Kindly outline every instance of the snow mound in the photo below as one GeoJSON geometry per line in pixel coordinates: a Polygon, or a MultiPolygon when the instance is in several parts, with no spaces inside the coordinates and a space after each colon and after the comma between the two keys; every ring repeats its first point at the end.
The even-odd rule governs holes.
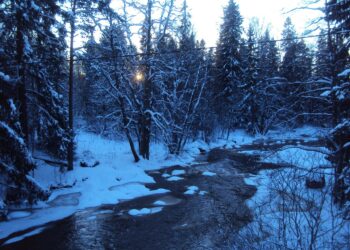
{"type": "Polygon", "coordinates": [[[183,194],[189,195],[193,195],[200,189],[196,186],[192,186],[188,187],[186,192],[183,194]]]}
{"type": "Polygon", "coordinates": [[[27,217],[31,215],[31,213],[27,211],[14,211],[16,212],[12,212],[7,215],[7,219],[9,220],[22,218],[27,217]]]}
{"type": "Polygon", "coordinates": [[[201,191],[200,190],[199,195],[203,195],[202,196],[207,194],[209,192],[205,191],[201,191]]]}
{"type": "Polygon", "coordinates": [[[185,179],[184,178],[176,176],[172,176],[166,180],[171,181],[177,181],[185,179]]]}
{"type": "Polygon", "coordinates": [[[184,175],[186,173],[185,170],[173,170],[171,174],[171,175],[175,176],[180,175],[184,175]]]}
{"type": "Polygon", "coordinates": [[[173,196],[169,195],[165,196],[164,196],[153,203],[153,205],[160,206],[170,206],[174,205],[179,204],[182,200],[173,196]]]}
{"type": "Polygon", "coordinates": [[[153,208],[143,208],[139,210],[137,209],[133,209],[129,210],[128,214],[132,216],[142,216],[156,213],[161,212],[163,208],[161,207],[155,207],[153,208]]]}
{"type": "Polygon", "coordinates": [[[28,237],[41,233],[45,228],[46,227],[41,227],[39,228],[38,228],[30,232],[17,237],[12,238],[8,240],[4,243],[2,244],[4,245],[11,244],[22,240],[28,237]]]}
{"type": "Polygon", "coordinates": [[[202,173],[203,176],[207,176],[211,177],[216,175],[217,174],[209,171],[206,171],[202,173]]]}

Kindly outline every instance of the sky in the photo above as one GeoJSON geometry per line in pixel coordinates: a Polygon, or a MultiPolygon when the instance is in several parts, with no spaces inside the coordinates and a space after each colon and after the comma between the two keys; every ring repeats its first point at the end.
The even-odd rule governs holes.
{"type": "MultiPolygon", "coordinates": [[[[270,24],[271,31],[275,38],[278,39],[283,29],[283,24],[287,16],[291,17],[298,33],[301,34],[312,19],[321,15],[321,12],[310,10],[300,10],[287,14],[283,14],[287,11],[297,7],[303,6],[303,0],[236,0],[236,2],[239,6],[241,15],[244,19],[244,27],[247,27],[250,19],[257,16],[265,27],[270,24]]],[[[215,46],[218,38],[219,28],[222,21],[223,11],[223,7],[227,5],[228,0],[187,0],[192,16],[192,22],[198,39],[205,39],[207,46],[215,46]]]]}

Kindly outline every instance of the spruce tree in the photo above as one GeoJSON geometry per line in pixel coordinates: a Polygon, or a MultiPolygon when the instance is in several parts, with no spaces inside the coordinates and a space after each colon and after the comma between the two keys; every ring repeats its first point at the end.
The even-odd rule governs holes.
{"type": "Polygon", "coordinates": [[[218,68],[215,93],[215,100],[216,111],[226,127],[230,128],[235,124],[237,124],[238,118],[234,111],[242,95],[239,88],[242,83],[241,80],[242,73],[241,66],[241,60],[239,52],[242,30],[241,26],[242,24],[242,18],[239,11],[238,6],[233,0],[230,0],[224,11],[223,23],[220,28],[219,41],[217,47],[217,57],[216,65],[218,68]]]}
{"type": "Polygon", "coordinates": [[[248,132],[255,134],[257,129],[257,117],[259,114],[257,108],[256,98],[257,82],[258,73],[257,70],[257,36],[252,23],[250,23],[247,34],[247,41],[243,40],[240,50],[240,58],[242,58],[241,68],[242,70],[242,91],[244,96],[242,101],[241,108],[242,113],[246,120],[248,132]]]}
{"type": "Polygon", "coordinates": [[[326,7],[326,20],[331,28],[331,24],[333,29],[328,32],[328,46],[332,64],[332,77],[333,87],[331,93],[333,108],[333,115],[334,129],[330,132],[328,146],[332,152],[330,159],[334,167],[335,181],[333,192],[335,201],[345,206],[346,215],[350,219],[350,146],[350,114],[349,110],[350,102],[350,84],[349,80],[350,74],[349,49],[350,34],[346,31],[350,25],[350,17],[347,12],[350,6],[350,1],[338,1],[332,0],[327,2],[326,7]],[[330,34],[334,31],[334,35],[330,34]]]}
{"type": "Polygon", "coordinates": [[[312,63],[313,59],[309,48],[308,48],[303,40],[297,39],[297,35],[293,24],[292,23],[290,18],[287,18],[284,25],[282,36],[284,40],[282,46],[284,54],[280,70],[281,76],[285,78],[287,82],[286,82],[283,93],[288,100],[291,106],[290,111],[289,120],[292,121],[291,125],[298,125],[306,121],[308,117],[300,115],[299,116],[301,109],[304,113],[307,109],[307,101],[300,98],[304,92],[308,89],[307,82],[312,77],[312,63]]]}
{"type": "MultiPolygon", "coordinates": [[[[52,17],[60,14],[60,8],[55,0],[43,1],[25,1],[7,0],[0,7],[0,18],[3,25],[1,29],[3,49],[0,56],[7,61],[1,60],[0,71],[10,79],[13,91],[3,93],[2,104],[4,112],[2,119],[2,136],[7,139],[1,142],[6,143],[1,154],[7,166],[15,165],[15,169],[9,174],[8,182],[11,187],[17,189],[19,196],[8,200],[17,200],[26,199],[33,202],[36,191],[40,194],[44,193],[29,177],[28,172],[36,166],[27,149],[30,141],[38,149],[42,149],[57,157],[63,158],[66,153],[66,147],[69,137],[67,130],[65,108],[61,93],[65,75],[65,41],[65,28],[58,20],[52,17]],[[12,119],[18,122],[8,122],[5,113],[7,112],[14,113],[13,109],[17,112],[12,119]],[[11,99],[14,105],[7,106],[11,99]]],[[[3,80],[8,83],[1,86],[9,85],[7,80],[3,77],[3,80]]]]}
{"type": "Polygon", "coordinates": [[[328,45],[327,37],[325,31],[322,30],[320,33],[320,36],[317,41],[316,63],[315,73],[315,77],[318,78],[331,78],[332,74],[331,70],[332,68],[331,63],[331,58],[328,45]]]}

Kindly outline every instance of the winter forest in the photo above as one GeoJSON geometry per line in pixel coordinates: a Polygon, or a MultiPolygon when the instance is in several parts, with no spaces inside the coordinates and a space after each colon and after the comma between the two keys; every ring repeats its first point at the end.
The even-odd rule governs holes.
{"type": "Polygon", "coordinates": [[[241,15],[239,0],[226,0],[216,45],[210,46],[196,34],[187,0],[1,0],[0,5],[0,249],[103,249],[350,249],[350,0],[305,0],[299,7],[286,11],[282,34],[276,34],[258,18],[247,20],[241,15]],[[319,13],[319,17],[310,22],[302,33],[298,31],[290,14],[305,9],[319,13]]]}

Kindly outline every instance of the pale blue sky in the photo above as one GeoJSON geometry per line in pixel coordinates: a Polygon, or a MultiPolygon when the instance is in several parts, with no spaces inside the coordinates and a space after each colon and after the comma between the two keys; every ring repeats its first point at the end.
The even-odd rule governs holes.
{"type": "MultiPolygon", "coordinates": [[[[271,23],[271,29],[276,39],[279,38],[282,31],[285,18],[290,15],[294,24],[295,24],[298,32],[302,33],[310,20],[315,17],[319,16],[321,13],[316,11],[304,10],[303,11],[299,10],[289,14],[283,14],[284,12],[303,5],[303,0],[235,0],[239,5],[241,14],[244,18],[244,25],[246,28],[250,18],[254,17],[258,17],[265,26],[271,23]]],[[[192,16],[192,21],[197,34],[198,39],[204,39],[208,46],[215,46],[218,36],[218,31],[221,23],[223,12],[223,7],[227,4],[228,0],[186,0],[191,10],[192,16]]]]}

